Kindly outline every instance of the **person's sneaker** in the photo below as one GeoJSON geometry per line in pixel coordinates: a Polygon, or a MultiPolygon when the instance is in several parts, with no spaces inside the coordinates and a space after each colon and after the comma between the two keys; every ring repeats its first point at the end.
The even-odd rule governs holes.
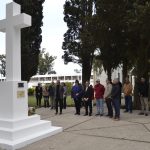
{"type": "Polygon", "coordinates": [[[141,112],[137,115],[145,115],[143,114],[145,113],[141,112]]]}
{"type": "Polygon", "coordinates": [[[145,116],[148,116],[147,112],[146,114],[145,112],[145,116]]]}

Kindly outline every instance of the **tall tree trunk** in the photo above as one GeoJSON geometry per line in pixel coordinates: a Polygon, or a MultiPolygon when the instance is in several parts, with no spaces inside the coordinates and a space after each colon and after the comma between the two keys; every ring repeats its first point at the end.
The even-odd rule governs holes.
{"type": "Polygon", "coordinates": [[[112,81],[112,77],[111,79],[112,73],[112,69],[111,68],[107,68],[107,78],[111,81],[112,81]]]}
{"type": "Polygon", "coordinates": [[[82,86],[83,84],[84,86],[86,81],[90,81],[92,66],[92,62],[91,58],[87,58],[83,60],[82,65],[82,86]]]}
{"type": "Polygon", "coordinates": [[[123,69],[122,74],[123,72],[123,79],[122,81],[124,84],[125,80],[125,79],[128,75],[128,64],[127,59],[124,59],[123,62],[123,69]]]}
{"type": "Polygon", "coordinates": [[[139,82],[138,78],[135,78],[135,82],[134,91],[134,98],[133,105],[134,109],[140,109],[141,108],[140,99],[138,93],[138,86],[139,82]]]}

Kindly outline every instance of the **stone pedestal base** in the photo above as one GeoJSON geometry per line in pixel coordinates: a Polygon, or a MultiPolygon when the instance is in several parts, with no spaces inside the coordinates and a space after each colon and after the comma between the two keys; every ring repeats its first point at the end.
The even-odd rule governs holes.
{"type": "Polygon", "coordinates": [[[28,103],[27,86],[27,82],[23,81],[9,81],[5,82],[1,82],[0,85],[0,147],[1,147],[8,150],[14,150],[25,146],[35,141],[37,141],[41,139],[55,134],[62,131],[62,127],[55,127],[51,126],[51,122],[49,121],[40,120],[40,116],[38,115],[28,116],[28,103]]]}
{"type": "Polygon", "coordinates": [[[58,133],[62,131],[62,128],[60,127],[51,126],[51,122],[50,121],[40,120],[40,116],[38,115],[35,115],[24,118],[15,120],[11,120],[7,119],[8,120],[0,119],[0,147],[4,149],[10,150],[14,150],[25,146],[29,144],[39,140],[53,135],[58,133]]]}

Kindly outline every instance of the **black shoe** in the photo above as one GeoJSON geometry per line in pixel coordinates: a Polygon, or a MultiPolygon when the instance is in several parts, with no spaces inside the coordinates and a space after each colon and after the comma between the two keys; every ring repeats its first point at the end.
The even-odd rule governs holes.
{"type": "Polygon", "coordinates": [[[109,117],[111,115],[107,114],[106,117],[109,117]]]}
{"type": "Polygon", "coordinates": [[[100,114],[100,116],[103,116],[103,114],[100,114]]]}
{"type": "Polygon", "coordinates": [[[61,112],[58,114],[61,115],[63,113],[61,112]]]}
{"type": "Polygon", "coordinates": [[[56,111],[55,115],[59,114],[57,113],[56,111]]]}
{"type": "Polygon", "coordinates": [[[84,114],[84,116],[87,116],[89,114],[84,114]]]}
{"type": "Polygon", "coordinates": [[[145,115],[143,114],[145,113],[141,112],[137,115],[145,115]]]}
{"type": "Polygon", "coordinates": [[[128,112],[131,114],[132,112],[133,111],[128,112]]]}
{"type": "Polygon", "coordinates": [[[101,114],[98,113],[94,116],[99,116],[101,114]]]}
{"type": "Polygon", "coordinates": [[[125,110],[124,113],[127,113],[129,111],[125,110]]]}
{"type": "Polygon", "coordinates": [[[92,116],[92,113],[89,113],[89,116],[92,116]]]}
{"type": "Polygon", "coordinates": [[[147,112],[146,114],[145,112],[145,116],[148,116],[147,112]]]}

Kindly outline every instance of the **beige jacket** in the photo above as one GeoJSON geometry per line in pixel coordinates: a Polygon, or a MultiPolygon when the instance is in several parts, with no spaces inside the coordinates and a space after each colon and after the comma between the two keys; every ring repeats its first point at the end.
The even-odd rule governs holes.
{"type": "Polygon", "coordinates": [[[132,94],[132,92],[133,88],[131,83],[129,82],[130,83],[125,83],[123,87],[123,92],[125,96],[131,96],[132,94]]]}
{"type": "Polygon", "coordinates": [[[107,84],[105,88],[104,98],[111,98],[112,85],[113,84],[107,84]]]}

